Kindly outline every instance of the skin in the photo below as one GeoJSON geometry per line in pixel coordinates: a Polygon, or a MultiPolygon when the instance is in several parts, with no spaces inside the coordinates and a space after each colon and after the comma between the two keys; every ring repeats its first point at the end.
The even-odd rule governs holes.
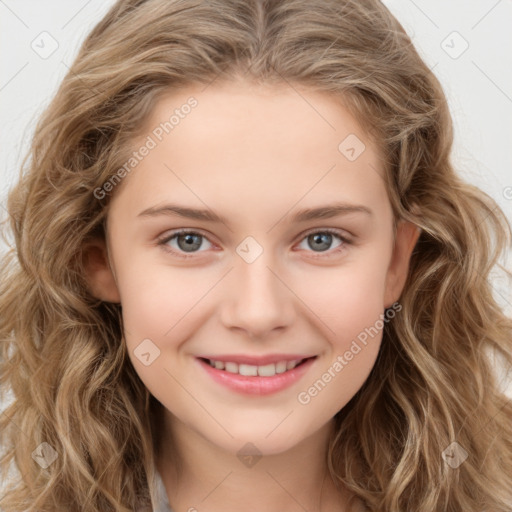
{"type": "Polygon", "coordinates": [[[326,470],[326,449],[335,414],[344,407],[365,382],[375,362],[382,338],[381,330],[308,404],[298,403],[298,394],[308,389],[346,351],[361,332],[375,325],[384,311],[399,299],[406,279],[410,256],[420,232],[414,225],[400,220],[394,237],[392,210],[384,185],[379,154],[356,120],[332,97],[296,86],[265,86],[233,81],[175,91],[159,100],[133,146],[138,149],[150,132],[193,95],[199,103],[138,165],[115,190],[107,220],[107,244],[99,239],[86,247],[88,277],[92,293],[103,300],[122,304],[126,343],[132,363],[145,386],[165,406],[164,448],[156,460],[173,510],[184,511],[193,506],[202,512],[317,511],[345,510],[348,494],[336,488],[326,470]],[[305,377],[288,389],[263,397],[238,394],[216,383],[197,364],[196,355],[230,353],[259,355],[278,352],[318,355],[305,377]],[[138,218],[140,211],[167,203],[209,209],[226,218],[226,224],[166,215],[138,218]],[[355,213],[297,223],[290,220],[295,212],[336,202],[366,205],[374,214],[355,213]],[[191,253],[182,238],[176,237],[166,245],[191,258],[185,259],[157,245],[157,238],[181,227],[201,230],[191,253]],[[357,134],[367,149],[352,163],[337,148],[348,134],[357,134]],[[263,253],[250,264],[237,254],[236,248],[249,235],[262,247],[263,253]],[[133,352],[145,338],[160,349],[160,356],[146,367],[133,352]],[[327,228],[334,228],[353,241],[346,245],[335,235],[319,246],[307,236],[327,228]],[[236,454],[249,441],[264,457],[248,468],[236,454]]]}

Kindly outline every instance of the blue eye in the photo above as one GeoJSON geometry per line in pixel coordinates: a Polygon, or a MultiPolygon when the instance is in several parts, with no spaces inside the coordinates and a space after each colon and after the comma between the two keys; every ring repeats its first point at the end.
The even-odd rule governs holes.
{"type": "MultiPolygon", "coordinates": [[[[205,235],[197,231],[182,229],[164,237],[158,240],[158,245],[162,246],[164,250],[183,258],[192,258],[194,253],[203,252],[199,250],[205,240],[210,246],[205,249],[211,248],[212,244],[205,235]],[[169,242],[175,242],[175,244],[169,244],[169,242]]],[[[329,256],[343,250],[346,246],[351,244],[351,240],[340,234],[340,230],[325,228],[327,229],[311,231],[304,236],[300,243],[306,242],[310,249],[314,249],[311,252],[319,254],[313,257],[322,257],[324,252],[329,256]],[[330,251],[333,242],[333,237],[341,241],[330,251]]]]}
{"type": "Polygon", "coordinates": [[[341,246],[348,242],[345,238],[339,235],[337,231],[326,230],[324,231],[316,231],[309,234],[303,239],[309,247],[314,249],[313,253],[314,252],[324,252],[328,251],[331,247],[330,247],[333,242],[333,237],[337,238],[342,241],[334,248],[336,249],[341,246]],[[315,250],[318,249],[319,251],[315,250]]]}
{"type": "MultiPolygon", "coordinates": [[[[174,253],[179,253],[182,251],[186,253],[202,252],[195,250],[201,247],[202,241],[208,239],[203,235],[194,231],[181,230],[157,242],[164,247],[164,249],[174,253]],[[168,245],[168,242],[174,241],[175,238],[178,248],[168,245]]],[[[182,256],[186,258],[190,256],[182,256]]]]}

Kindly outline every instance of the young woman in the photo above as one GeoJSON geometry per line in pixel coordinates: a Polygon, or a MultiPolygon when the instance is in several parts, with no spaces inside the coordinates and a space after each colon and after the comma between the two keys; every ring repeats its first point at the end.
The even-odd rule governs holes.
{"type": "Polygon", "coordinates": [[[18,474],[0,500],[4,512],[172,510],[176,512],[293,511],[329,512],[354,510],[380,512],[509,511],[512,504],[512,406],[501,390],[488,355],[492,350],[512,365],[512,323],[493,298],[487,276],[510,240],[510,226],[492,198],[460,178],[451,164],[452,123],[441,85],[419,56],[399,23],[378,0],[259,1],[235,0],[119,0],[91,32],[37,128],[24,174],[10,193],[7,206],[15,245],[1,269],[0,328],[2,389],[12,388],[14,399],[0,420],[4,476],[13,463],[18,474]]]}

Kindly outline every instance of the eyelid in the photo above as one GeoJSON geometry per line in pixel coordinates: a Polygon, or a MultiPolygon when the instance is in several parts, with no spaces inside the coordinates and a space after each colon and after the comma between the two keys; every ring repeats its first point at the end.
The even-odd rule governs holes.
{"type": "MultiPolygon", "coordinates": [[[[342,244],[336,248],[323,252],[306,251],[313,254],[313,257],[327,257],[344,249],[346,245],[353,245],[353,235],[339,228],[326,227],[322,228],[312,228],[299,234],[298,242],[300,242],[310,235],[318,233],[328,233],[337,236],[342,242],[342,244]]],[[[156,241],[157,245],[161,246],[166,251],[186,259],[190,258],[205,251],[194,252],[190,253],[180,252],[167,246],[166,243],[175,237],[182,234],[197,234],[207,239],[210,243],[214,244],[210,239],[208,234],[199,228],[179,228],[166,233],[158,237],[156,241]]]]}
{"type": "Polygon", "coordinates": [[[157,237],[156,241],[157,245],[162,247],[166,251],[184,258],[194,257],[194,255],[200,254],[206,251],[200,251],[195,253],[191,253],[179,252],[172,248],[166,245],[173,238],[182,234],[196,234],[201,236],[209,241],[212,245],[216,245],[210,239],[209,235],[201,229],[197,228],[181,228],[169,231],[158,237],[157,237]]]}
{"type": "Polygon", "coordinates": [[[340,228],[325,227],[323,228],[313,228],[305,231],[299,235],[301,241],[305,237],[315,233],[329,233],[334,234],[342,239],[348,243],[351,242],[354,237],[352,234],[340,228]]]}
{"type": "Polygon", "coordinates": [[[317,259],[329,259],[330,257],[334,257],[347,250],[347,246],[354,245],[354,236],[339,228],[325,227],[327,228],[313,228],[304,232],[299,235],[299,242],[301,242],[311,234],[324,233],[333,234],[341,240],[341,244],[333,249],[330,249],[324,252],[306,251],[309,255],[310,258],[317,259]]]}

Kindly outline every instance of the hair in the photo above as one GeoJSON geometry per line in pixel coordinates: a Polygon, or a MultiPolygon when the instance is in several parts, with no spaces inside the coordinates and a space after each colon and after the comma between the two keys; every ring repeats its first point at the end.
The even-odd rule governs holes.
{"type": "Polygon", "coordinates": [[[481,189],[460,179],[450,159],[453,140],[452,120],[441,84],[419,55],[401,25],[379,0],[119,0],[91,31],[55,95],[40,118],[17,181],[8,194],[6,225],[14,237],[0,270],[0,385],[11,388],[13,399],[0,417],[1,471],[6,476],[14,462],[19,477],[0,499],[0,508],[6,512],[105,511],[129,512],[150,505],[150,486],[163,406],[150,394],[131,365],[123,339],[121,305],[98,300],[91,293],[85,278],[84,245],[96,237],[104,237],[110,194],[100,200],[93,192],[113,177],[132,149],[130,144],[159,98],[171,90],[221,80],[244,80],[272,86],[298,84],[342,101],[381,151],[387,190],[394,218],[412,222],[422,230],[411,257],[406,284],[400,297],[401,311],[385,326],[380,351],[367,381],[335,418],[335,431],[329,442],[327,465],[333,480],[361,499],[372,512],[482,511],[511,512],[512,406],[499,383],[489,354],[498,355],[507,368],[512,366],[512,321],[494,298],[489,274],[498,263],[511,241],[511,225],[495,201],[481,189]],[[455,441],[467,451],[468,458],[456,469],[443,460],[442,452],[455,441]],[[58,456],[46,469],[35,463],[32,452],[46,442],[58,456]]]}

